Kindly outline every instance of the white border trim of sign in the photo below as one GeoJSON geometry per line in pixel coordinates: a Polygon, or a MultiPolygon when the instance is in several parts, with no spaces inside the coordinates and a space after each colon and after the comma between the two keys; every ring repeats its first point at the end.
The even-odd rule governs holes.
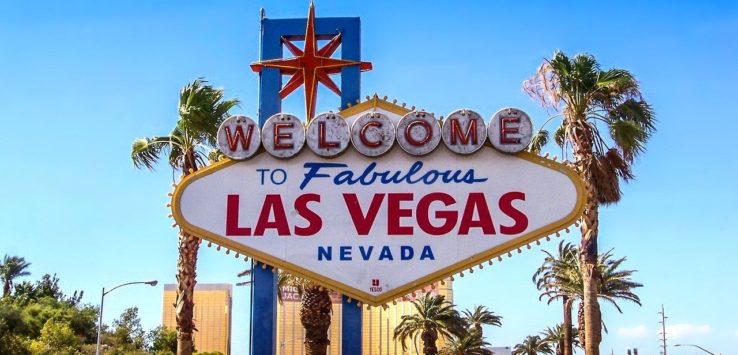
{"type": "MultiPolygon", "coordinates": [[[[484,262],[503,255],[537,240],[553,234],[572,225],[583,213],[586,195],[586,190],[578,174],[570,166],[527,152],[520,152],[512,155],[541,166],[561,172],[569,178],[575,186],[577,194],[577,199],[575,207],[565,218],[532,231],[511,241],[477,254],[467,259],[460,261],[417,280],[400,286],[390,292],[376,296],[333,280],[288,262],[271,257],[271,256],[195,226],[188,223],[181,213],[179,206],[179,202],[183,192],[188,185],[198,179],[235,164],[243,162],[226,158],[185,177],[176,187],[171,200],[172,214],[177,224],[186,232],[252,258],[257,261],[315,281],[324,286],[340,292],[349,297],[374,306],[381,305],[411,293],[437,281],[472,268],[484,262]]],[[[483,149],[494,149],[488,144],[474,154],[482,153],[483,149]]],[[[266,153],[263,149],[253,156],[266,153]]],[[[392,149],[400,149],[396,144],[392,149]]]]}

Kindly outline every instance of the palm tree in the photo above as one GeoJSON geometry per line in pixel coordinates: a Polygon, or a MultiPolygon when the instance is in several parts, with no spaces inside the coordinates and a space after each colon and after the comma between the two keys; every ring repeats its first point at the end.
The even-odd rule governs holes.
{"type": "MultiPolygon", "coordinates": [[[[197,79],[181,89],[178,108],[179,117],[174,128],[168,135],[135,139],[132,146],[131,158],[136,168],[147,168],[152,170],[162,155],[166,155],[168,163],[174,171],[181,171],[184,176],[194,172],[204,165],[208,150],[215,145],[219,125],[228,115],[228,111],[239,103],[236,99],[223,100],[223,90],[214,88],[202,79],[197,79]]],[[[175,304],[178,339],[177,355],[191,354],[193,350],[192,332],[196,330],[193,320],[193,295],[196,282],[196,265],[200,239],[181,231],[179,238],[179,254],[177,266],[177,287],[175,304]]]]}
{"type": "MultiPolygon", "coordinates": [[[[635,178],[630,168],[636,156],[643,151],[648,140],[655,129],[655,119],[650,106],[642,97],[637,81],[630,72],[620,69],[602,70],[594,56],[580,54],[571,59],[558,50],[550,60],[545,60],[535,75],[524,83],[524,89],[545,107],[560,112],[555,117],[562,117],[561,123],[553,136],[566,155],[570,146],[575,168],[583,180],[588,194],[581,222],[581,257],[584,281],[584,307],[586,342],[585,349],[586,355],[598,355],[601,338],[601,315],[597,297],[601,279],[596,266],[597,261],[598,211],[600,205],[615,203],[621,198],[620,180],[627,181],[635,178]]],[[[538,152],[548,139],[548,133],[542,129],[534,138],[530,149],[538,152]]]]}
{"type": "MultiPolygon", "coordinates": [[[[598,298],[603,300],[615,307],[619,313],[623,313],[618,303],[619,299],[631,302],[641,306],[640,297],[634,293],[634,289],[644,286],[632,280],[632,276],[637,270],[620,270],[621,265],[628,259],[625,257],[617,259],[613,259],[612,249],[604,254],[599,255],[597,265],[598,272],[601,276],[601,281],[598,298]]],[[[585,309],[580,301],[578,316],[579,326],[579,341],[586,347],[587,342],[586,333],[582,331],[583,326],[582,321],[586,327],[585,309]]],[[[583,278],[575,279],[574,287],[584,290],[583,278]]]]}
{"type": "Polygon", "coordinates": [[[466,324],[471,327],[483,338],[483,332],[482,325],[492,325],[496,326],[501,327],[502,323],[502,317],[494,314],[494,312],[488,310],[486,306],[479,305],[475,307],[473,311],[469,310],[463,310],[463,318],[466,324]]]}
{"type": "Polygon", "coordinates": [[[458,313],[454,308],[455,306],[445,299],[444,295],[433,295],[426,292],[423,296],[413,301],[412,303],[417,313],[410,315],[403,315],[400,322],[394,331],[394,340],[400,340],[402,345],[403,351],[407,351],[406,342],[409,339],[416,340],[419,334],[423,343],[423,354],[428,355],[436,355],[438,352],[436,341],[440,336],[447,340],[453,335],[461,335],[464,333],[463,328],[463,321],[458,313]]]}
{"type": "Polygon", "coordinates": [[[543,263],[533,275],[533,280],[539,290],[542,292],[538,299],[548,298],[547,303],[549,304],[560,299],[563,305],[563,337],[564,341],[558,349],[564,355],[573,355],[572,315],[573,302],[579,298],[581,292],[575,285],[574,279],[579,279],[578,250],[573,244],[560,241],[558,248],[558,254],[554,255],[547,251],[543,251],[546,255],[543,263]]]}
{"type": "Polygon", "coordinates": [[[536,335],[532,335],[526,337],[522,343],[515,345],[512,354],[515,355],[526,355],[549,354],[553,354],[553,351],[550,346],[548,342],[544,341],[540,336],[536,335]]]}
{"type": "MultiPolygon", "coordinates": [[[[533,277],[538,289],[542,291],[539,299],[548,298],[548,304],[561,298],[570,308],[565,307],[564,322],[564,331],[566,331],[567,318],[571,325],[571,306],[574,302],[583,298],[584,292],[584,282],[578,248],[570,243],[560,242],[557,256],[545,251],[546,257],[543,264],[536,272],[533,277]]],[[[640,299],[632,290],[644,286],[630,279],[637,270],[620,270],[621,265],[628,259],[624,257],[619,259],[613,259],[612,250],[598,256],[597,269],[602,279],[599,291],[598,297],[615,306],[618,311],[622,312],[617,300],[626,300],[641,305],[640,299]]],[[[583,330],[585,325],[583,301],[579,303],[578,317],[579,327],[578,332],[579,342],[586,345],[586,335],[583,330]]],[[[575,343],[576,335],[568,337],[575,343]]],[[[565,342],[564,351],[568,350],[565,342]]],[[[573,353],[573,346],[568,347],[573,353]]]]}
{"type": "MultiPolygon", "coordinates": [[[[543,331],[540,334],[544,341],[549,343],[553,348],[555,354],[560,355],[564,354],[564,346],[566,339],[565,328],[563,324],[558,324],[553,327],[548,327],[543,331]]],[[[575,330],[573,337],[568,339],[572,342],[573,346],[579,346],[577,334],[575,330]]]]}
{"type": "Polygon", "coordinates": [[[14,280],[20,277],[29,276],[30,272],[26,270],[31,264],[31,263],[25,261],[24,257],[14,256],[8,256],[7,253],[4,257],[3,263],[0,267],[0,278],[2,278],[3,286],[3,297],[9,296],[13,288],[14,280]]]}
{"type": "MultiPolygon", "coordinates": [[[[305,331],[305,350],[308,355],[325,355],[330,342],[328,335],[331,322],[332,306],[329,290],[308,279],[302,278],[286,272],[280,272],[278,280],[278,290],[282,290],[284,287],[291,286],[296,287],[301,298],[300,313],[300,319],[305,331]]],[[[278,301],[282,303],[282,292],[278,292],[278,301]]]]}
{"type": "Polygon", "coordinates": [[[495,353],[485,348],[491,344],[485,341],[481,333],[475,330],[473,330],[462,335],[454,335],[448,339],[444,347],[440,350],[439,354],[444,355],[492,355],[495,353]]]}

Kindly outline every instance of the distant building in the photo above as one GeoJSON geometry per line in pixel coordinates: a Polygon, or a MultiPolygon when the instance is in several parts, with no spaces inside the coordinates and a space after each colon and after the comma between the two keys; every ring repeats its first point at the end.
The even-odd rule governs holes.
{"type": "MultiPolygon", "coordinates": [[[[381,307],[371,307],[368,311],[364,305],[363,315],[362,338],[362,354],[390,355],[415,354],[415,346],[410,340],[407,344],[407,351],[403,353],[401,344],[393,340],[394,329],[401,321],[402,316],[414,313],[414,308],[409,294],[408,296],[397,300],[397,304],[389,303],[386,309],[381,307]]],[[[277,355],[301,355],[305,354],[303,343],[304,339],[304,329],[299,320],[300,298],[295,288],[285,288],[282,292],[284,303],[278,305],[277,330],[277,355]]],[[[336,355],[341,354],[341,315],[342,309],[341,298],[338,293],[332,293],[333,312],[329,331],[330,345],[327,354],[336,355]]],[[[452,281],[446,280],[443,285],[435,283],[433,289],[426,287],[431,293],[444,295],[448,301],[453,302],[452,281]]],[[[423,349],[418,336],[418,338],[418,349],[423,349]]],[[[443,341],[439,339],[439,348],[443,345],[443,341]]]]}
{"type": "Polygon", "coordinates": [[[494,355],[512,355],[512,348],[510,347],[490,347],[492,348],[488,348],[488,350],[492,351],[494,355]]]}
{"type": "MultiPolygon", "coordinates": [[[[232,289],[231,284],[197,284],[194,293],[194,319],[197,330],[193,335],[194,346],[198,352],[220,352],[226,355],[230,355],[231,329],[232,289]]],[[[176,329],[176,313],[174,304],[176,299],[176,285],[167,283],[164,287],[162,326],[172,329],[176,329]]]]}

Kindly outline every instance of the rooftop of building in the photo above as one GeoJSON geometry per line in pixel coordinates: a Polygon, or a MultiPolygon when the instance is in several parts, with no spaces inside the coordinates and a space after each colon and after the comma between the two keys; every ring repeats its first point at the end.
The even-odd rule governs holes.
{"type": "MultiPolygon", "coordinates": [[[[232,292],[232,284],[224,283],[219,283],[201,284],[197,283],[195,287],[195,291],[225,291],[232,292]]],[[[164,284],[164,291],[176,291],[176,284],[164,284]]]]}

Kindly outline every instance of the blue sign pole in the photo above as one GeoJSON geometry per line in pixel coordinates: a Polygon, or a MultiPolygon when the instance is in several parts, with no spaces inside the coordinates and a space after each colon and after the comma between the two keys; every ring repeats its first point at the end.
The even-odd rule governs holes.
{"type": "Polygon", "coordinates": [[[359,355],[362,351],[362,309],[355,299],[351,304],[346,296],[342,296],[342,327],[341,332],[342,340],[341,353],[344,355],[359,355]]]}
{"type": "MultiPolygon", "coordinates": [[[[270,267],[264,268],[253,262],[252,271],[253,281],[251,303],[251,332],[250,336],[251,354],[276,354],[277,276],[270,267]]],[[[260,60],[283,58],[282,38],[299,38],[304,36],[307,23],[306,19],[266,19],[262,11],[261,26],[261,35],[260,60]]],[[[347,18],[319,18],[315,19],[316,35],[321,36],[333,36],[342,33],[342,59],[358,61],[361,59],[360,50],[360,19],[355,17],[347,18]]],[[[281,100],[278,94],[283,84],[279,69],[265,68],[260,72],[259,85],[259,98],[258,121],[261,126],[272,115],[281,112],[281,100]]],[[[357,307],[356,301],[349,303],[343,296],[342,329],[342,355],[360,354],[362,345],[362,314],[361,307],[357,307]]],[[[344,109],[350,103],[355,103],[360,97],[360,68],[355,66],[343,68],[341,74],[341,104],[344,109]]]]}
{"type": "MultiPolygon", "coordinates": [[[[268,268],[262,268],[255,260],[252,264],[252,273],[250,335],[250,354],[276,354],[276,332],[277,302],[276,298],[277,286],[277,274],[268,268]]],[[[259,93],[258,122],[261,127],[271,115],[280,112],[281,101],[278,94],[282,84],[281,76],[278,70],[269,68],[262,71],[259,78],[259,93]]],[[[262,8],[261,17],[261,23],[260,60],[282,57],[282,46],[280,42],[265,40],[271,37],[273,29],[265,25],[264,13],[262,8]]]]}

